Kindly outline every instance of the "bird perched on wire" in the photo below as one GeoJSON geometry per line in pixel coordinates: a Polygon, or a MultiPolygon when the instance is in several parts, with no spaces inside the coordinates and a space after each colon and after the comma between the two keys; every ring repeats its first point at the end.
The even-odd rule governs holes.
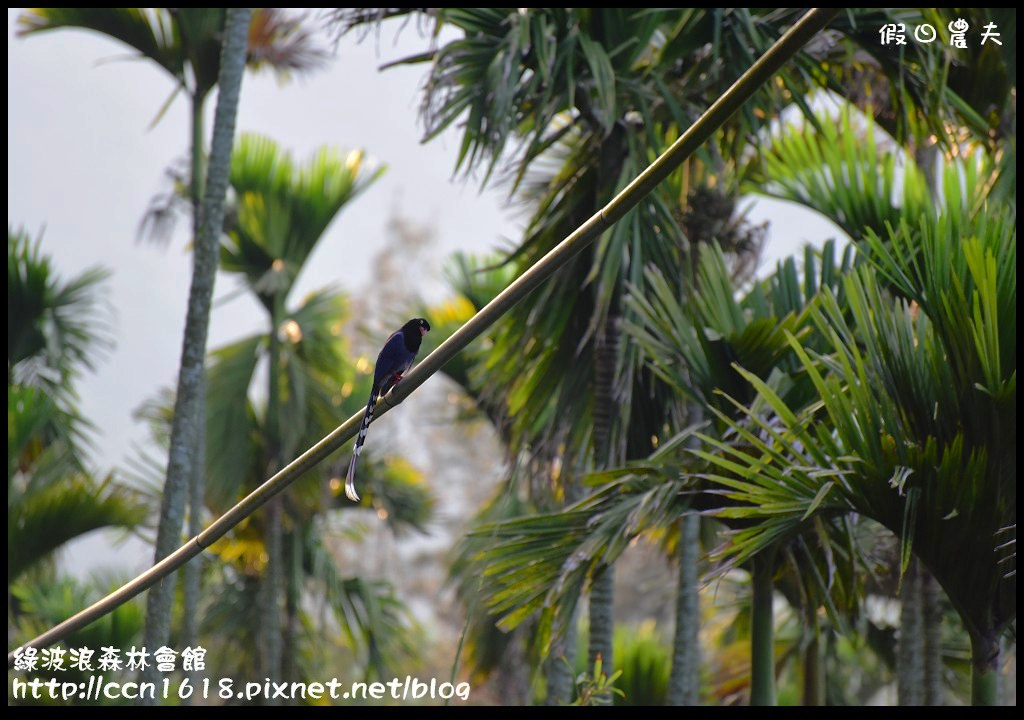
{"type": "Polygon", "coordinates": [[[375,366],[373,384],[369,400],[360,427],[346,476],[345,491],[347,497],[354,502],[360,501],[355,489],[355,468],[378,398],[382,397],[401,380],[403,375],[411,366],[420,348],[423,336],[431,329],[427,320],[423,318],[414,318],[403,325],[401,329],[391,335],[378,355],[375,366]]]}

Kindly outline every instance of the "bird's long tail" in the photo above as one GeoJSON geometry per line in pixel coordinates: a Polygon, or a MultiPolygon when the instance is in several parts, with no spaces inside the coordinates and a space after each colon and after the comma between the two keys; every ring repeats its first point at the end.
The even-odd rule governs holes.
{"type": "Polygon", "coordinates": [[[345,492],[348,499],[354,502],[359,502],[360,499],[355,488],[355,470],[358,458],[365,440],[366,433],[369,425],[372,420],[374,409],[378,394],[378,389],[374,388],[370,396],[358,433],[352,458],[351,458],[346,477],[345,492]]]}

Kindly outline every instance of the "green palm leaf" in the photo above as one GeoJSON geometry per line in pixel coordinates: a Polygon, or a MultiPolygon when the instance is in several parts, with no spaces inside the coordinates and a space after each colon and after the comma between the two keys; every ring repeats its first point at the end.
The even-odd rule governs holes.
{"type": "Polygon", "coordinates": [[[773,137],[767,151],[761,154],[756,169],[748,172],[749,189],[769,196],[800,203],[832,220],[852,239],[859,240],[870,230],[883,233],[887,224],[897,224],[902,217],[916,218],[931,205],[926,178],[908,153],[878,131],[875,123],[858,114],[848,106],[844,106],[837,121],[823,116],[814,125],[788,126],[784,132],[773,137]]]}
{"type": "Polygon", "coordinates": [[[722,510],[730,516],[757,517],[762,521],[737,535],[727,553],[735,558],[749,556],[817,515],[852,510],[877,520],[902,539],[904,568],[913,550],[942,584],[975,642],[975,663],[987,664],[994,637],[1015,618],[1015,584],[1006,575],[1015,571],[1015,558],[999,551],[997,533],[1015,524],[1015,246],[1012,212],[988,207],[982,215],[958,225],[945,216],[891,228],[886,243],[870,235],[867,257],[900,290],[925,302],[916,308],[904,300],[895,304],[865,267],[844,282],[851,315],[848,321],[833,295],[826,294],[811,315],[831,342],[826,354],[803,349],[794,338],[790,342],[814,384],[817,399],[805,408],[791,407],[760,384],[759,395],[773,411],[770,417],[747,412],[752,430],[733,420],[728,422],[746,441],[747,451],[707,438],[719,452],[702,455],[719,470],[712,478],[743,506],[722,510]]]}
{"type": "MultiPolygon", "coordinates": [[[[28,35],[63,28],[75,28],[96,31],[137,50],[139,57],[153,60],[194,95],[202,98],[216,85],[220,62],[221,36],[226,16],[224,8],[29,8],[18,17],[19,35],[28,35]]],[[[279,8],[262,8],[254,10],[250,26],[247,65],[254,70],[267,66],[282,76],[294,71],[306,71],[322,65],[326,54],[314,45],[311,33],[296,19],[285,17],[279,8]]]]}
{"type": "Polygon", "coordinates": [[[15,489],[15,494],[9,496],[9,520],[8,569],[9,583],[31,567],[49,556],[66,542],[97,529],[108,527],[133,528],[144,520],[147,513],[147,507],[131,490],[117,483],[110,476],[98,482],[83,473],[70,476],[64,474],[58,483],[55,478],[41,487],[37,480],[26,487],[16,480],[9,484],[9,492],[15,489]]]}
{"type": "Polygon", "coordinates": [[[32,241],[27,232],[8,230],[8,356],[9,382],[36,386],[62,397],[65,403],[73,399],[68,384],[83,369],[93,370],[96,362],[112,347],[110,309],[104,298],[102,284],[109,276],[109,270],[94,268],[68,280],[59,278],[48,257],[41,253],[41,240],[32,241]]]}
{"type": "Polygon", "coordinates": [[[330,224],[344,206],[380,176],[385,168],[365,171],[362,151],[353,151],[345,155],[334,149],[321,149],[305,165],[296,165],[290,153],[268,138],[252,135],[242,135],[234,150],[230,179],[234,200],[221,255],[223,270],[244,274],[250,286],[268,309],[272,308],[271,299],[277,292],[287,295],[304,263],[330,224]]]}
{"type": "Polygon", "coordinates": [[[207,483],[207,497],[213,508],[229,508],[255,476],[259,476],[262,471],[258,419],[249,397],[250,388],[258,361],[266,346],[264,336],[253,336],[212,352],[207,371],[207,445],[217,451],[207,453],[207,474],[211,481],[207,483]]]}
{"type": "Polygon", "coordinates": [[[146,8],[29,8],[18,19],[20,36],[64,28],[77,28],[91,30],[117,39],[137,51],[141,57],[149,58],[157,63],[173,76],[184,81],[184,61],[181,32],[173,14],[162,9],[146,8]]]}

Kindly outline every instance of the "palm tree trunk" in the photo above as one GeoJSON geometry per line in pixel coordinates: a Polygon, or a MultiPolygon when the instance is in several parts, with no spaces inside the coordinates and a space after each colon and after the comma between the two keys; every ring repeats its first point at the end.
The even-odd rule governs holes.
{"type": "MultiPolygon", "coordinates": [[[[228,181],[239,95],[247,50],[250,8],[228,9],[219,81],[220,89],[216,111],[210,165],[199,234],[194,251],[194,268],[190,291],[172,427],[167,471],[156,541],[155,562],[159,562],[180,544],[187,484],[195,463],[197,405],[201,403],[202,379],[211,304],[218,261],[218,247],[223,218],[223,207],[228,181]]],[[[148,595],[145,636],[146,647],[155,649],[167,644],[170,634],[171,609],[175,576],[172,574],[151,588],[148,595]]],[[[155,681],[155,664],[151,664],[148,673],[143,673],[143,679],[155,681]]]]}
{"type": "Polygon", "coordinates": [[[681,520],[679,572],[676,601],[676,620],[673,647],[673,659],[668,689],[668,704],[692,706],[699,704],[699,678],[700,656],[698,638],[700,623],[699,590],[697,566],[699,551],[699,540],[700,520],[698,514],[685,514],[681,520]]]}
{"type": "MultiPolygon", "coordinates": [[[[189,509],[188,532],[190,536],[195,537],[202,531],[202,514],[204,506],[205,486],[205,444],[206,424],[205,401],[205,377],[201,380],[200,399],[200,410],[197,414],[196,421],[198,436],[196,443],[196,455],[189,483],[189,509]]],[[[184,611],[181,647],[195,647],[199,645],[200,618],[198,608],[201,595],[201,576],[203,558],[201,554],[184,567],[184,611]]],[[[187,672],[188,681],[195,687],[201,682],[202,672],[195,670],[187,672]]],[[[194,694],[183,700],[184,705],[192,705],[194,694]]]]}
{"type": "Polygon", "coordinates": [[[302,584],[301,575],[301,532],[298,527],[286,534],[286,578],[284,634],[282,646],[282,677],[287,682],[299,681],[297,662],[298,639],[299,603],[302,584]]]}
{"type": "MultiPolygon", "coordinates": [[[[546,691],[544,704],[550,706],[567,705],[574,699],[576,674],[575,667],[578,639],[578,622],[579,606],[577,605],[573,610],[564,634],[553,641],[546,662],[546,691]]],[[[566,504],[571,504],[579,500],[582,492],[576,479],[569,479],[566,488],[566,504]]]]}
{"type": "Polygon", "coordinates": [[[942,598],[940,585],[928,570],[922,567],[922,588],[924,655],[924,704],[930,706],[943,705],[941,635],[942,598]]]}
{"type": "MultiPolygon", "coordinates": [[[[941,599],[938,583],[928,570],[922,565],[919,569],[919,600],[921,609],[922,635],[921,649],[923,656],[921,703],[925,705],[936,706],[943,704],[943,688],[941,674],[942,667],[941,654],[941,599]]],[[[914,151],[915,160],[924,175],[926,185],[933,199],[937,199],[941,192],[938,172],[941,160],[941,152],[938,146],[919,146],[914,151]]]]}
{"type": "MultiPolygon", "coordinates": [[[[700,661],[699,634],[700,620],[698,563],[700,535],[700,518],[696,513],[685,514],[680,522],[679,575],[677,586],[675,628],[673,644],[673,658],[668,687],[667,700],[669,705],[696,706],[700,701],[699,683],[700,661]]],[[[698,403],[691,403],[686,406],[686,423],[691,426],[701,423],[704,418],[704,407],[698,403]]],[[[687,444],[692,450],[700,447],[700,440],[694,435],[687,444]]]]}
{"type": "Polygon", "coordinates": [[[190,196],[192,201],[194,237],[198,237],[201,213],[201,202],[203,193],[204,167],[204,120],[205,96],[193,95],[191,103],[191,163],[190,196]]]}
{"type": "MultiPolygon", "coordinates": [[[[205,491],[206,399],[205,374],[200,378],[199,401],[196,406],[196,426],[195,455],[188,488],[188,535],[195,538],[202,530],[202,515],[205,491]]],[[[204,162],[204,119],[205,97],[194,94],[191,102],[192,132],[190,192],[192,204],[193,238],[198,239],[200,225],[204,162]]],[[[203,557],[199,556],[184,567],[184,582],[182,647],[198,647],[199,625],[198,607],[201,589],[201,573],[203,557]]],[[[193,670],[186,674],[194,688],[201,679],[199,671],[193,670]]],[[[195,695],[190,695],[182,704],[191,705],[195,695]]]]}
{"type": "MultiPolygon", "coordinates": [[[[268,501],[268,506],[264,539],[267,556],[267,564],[264,571],[264,586],[261,595],[261,626],[263,663],[266,674],[272,681],[281,679],[283,641],[280,609],[283,584],[283,563],[282,500],[280,495],[268,501]]],[[[280,466],[281,439],[280,432],[280,340],[277,332],[283,319],[283,299],[281,291],[275,290],[270,321],[268,363],[268,397],[265,422],[266,440],[268,452],[268,474],[273,474],[280,466]]],[[[267,704],[277,705],[271,698],[267,704]]]]}
{"type": "Polygon", "coordinates": [[[971,641],[972,649],[971,680],[971,704],[977,706],[994,706],[998,704],[998,669],[999,645],[995,638],[972,635],[971,641]]]}
{"type": "Polygon", "coordinates": [[[525,639],[527,631],[526,626],[521,626],[512,632],[503,655],[498,662],[496,675],[498,679],[496,691],[499,704],[503,706],[518,706],[530,704],[531,670],[525,639]]]}
{"type": "Polygon", "coordinates": [[[572,701],[574,691],[576,647],[578,634],[577,627],[578,608],[573,613],[565,633],[553,643],[547,661],[547,685],[545,701],[545,705],[555,706],[568,704],[572,701]]]}
{"type": "Polygon", "coordinates": [[[809,612],[808,624],[811,628],[813,634],[803,653],[803,705],[819,707],[826,705],[825,688],[825,669],[821,625],[818,619],[816,609],[812,608],[809,612]]]}
{"type": "Polygon", "coordinates": [[[599,570],[594,577],[589,596],[589,623],[588,670],[592,670],[599,657],[602,663],[602,670],[606,675],[612,672],[613,651],[612,647],[614,624],[614,565],[608,565],[599,570]]]}
{"type": "Polygon", "coordinates": [[[920,706],[923,700],[924,660],[922,633],[921,578],[919,563],[916,558],[912,558],[902,582],[900,593],[901,606],[900,627],[897,649],[897,689],[899,706],[920,706]]]}
{"type": "MultiPolygon", "coordinates": [[[[606,469],[613,464],[611,433],[615,409],[614,388],[619,339],[617,319],[609,312],[597,343],[595,368],[594,439],[595,466],[599,469],[606,469]]],[[[614,618],[614,564],[599,569],[593,579],[589,601],[589,635],[588,670],[592,671],[598,658],[602,659],[602,672],[609,676],[614,672],[613,653],[614,618]]],[[[611,698],[603,699],[598,704],[611,704],[611,698]]]]}
{"type": "MultiPolygon", "coordinates": [[[[267,556],[267,564],[264,571],[260,596],[260,625],[262,667],[264,675],[274,681],[281,681],[282,637],[281,622],[282,554],[281,512],[281,500],[279,496],[267,502],[266,527],[264,540],[267,556]]],[[[273,698],[267,700],[268,705],[277,705],[273,698]]]]}
{"type": "Polygon", "coordinates": [[[775,548],[770,548],[752,560],[752,582],[753,588],[751,634],[751,691],[750,704],[758,706],[775,706],[776,701],[773,625],[773,580],[775,565],[775,548]]]}

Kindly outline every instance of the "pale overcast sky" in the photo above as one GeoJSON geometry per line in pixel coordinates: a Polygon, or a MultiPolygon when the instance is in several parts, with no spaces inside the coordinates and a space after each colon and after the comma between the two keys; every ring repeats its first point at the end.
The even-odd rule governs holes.
{"type": "MultiPolygon", "coordinates": [[[[109,297],[116,310],[116,350],[96,371],[79,382],[83,413],[100,428],[95,463],[104,470],[125,462],[133,444],[146,440],[146,430],[132,421],[130,413],[161,387],[173,384],[177,374],[191,263],[186,247],[188,221],[180,221],[176,237],[166,249],[136,241],[137,226],[153,195],[164,190],[163,170],[189,150],[188,105],[180,96],[155,128],[149,126],[174,86],[168,74],[150,62],[130,59],[128,48],[95,33],[66,29],[20,39],[14,36],[16,8],[8,13],[8,224],[36,234],[44,228],[43,246],[65,278],[97,264],[113,269],[109,297]]],[[[396,214],[433,230],[438,240],[431,262],[410,272],[409,282],[420,295],[436,299],[442,294],[440,261],[452,251],[486,252],[517,236],[518,225],[499,188],[479,194],[476,183],[450,179],[458,139],[454,132],[422,146],[418,107],[425,66],[404,66],[378,72],[380,64],[423,49],[425,42],[411,25],[396,38],[394,25],[361,43],[345,37],[325,69],[280,85],[270,73],[246,74],[242,87],[238,131],[266,133],[303,159],[319,146],[360,147],[389,168],[383,178],[339,214],[300,280],[296,295],[334,283],[353,293],[371,286],[371,259],[387,238],[386,225],[396,214]]],[[[806,240],[819,241],[833,233],[828,224],[809,215],[761,203],[750,216],[758,222],[771,218],[782,231],[770,233],[766,261],[772,262],[806,240]]],[[[219,307],[213,314],[209,343],[211,349],[260,328],[264,312],[244,297],[219,307]]],[[[216,296],[223,297],[236,286],[231,277],[218,276],[216,296]]],[[[208,102],[209,132],[215,100],[208,102]]]]}

